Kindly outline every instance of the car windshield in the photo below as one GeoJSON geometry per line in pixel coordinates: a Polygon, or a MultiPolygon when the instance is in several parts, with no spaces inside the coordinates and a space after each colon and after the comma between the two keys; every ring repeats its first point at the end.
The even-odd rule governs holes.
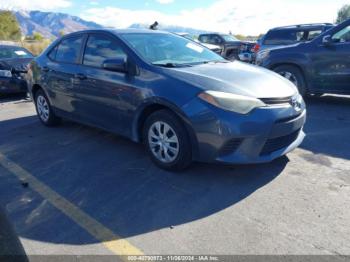
{"type": "Polygon", "coordinates": [[[239,41],[237,38],[232,35],[221,35],[221,36],[226,42],[239,41]]]}
{"type": "Polygon", "coordinates": [[[8,46],[4,47],[5,46],[0,46],[0,59],[5,59],[24,58],[32,58],[33,56],[30,52],[23,48],[17,47],[8,46]]]}
{"type": "Polygon", "coordinates": [[[227,61],[220,56],[206,48],[198,44],[183,37],[171,34],[157,33],[133,33],[129,34],[123,34],[122,37],[144,60],[155,65],[171,67],[190,65],[212,62],[223,62],[227,61]]]}

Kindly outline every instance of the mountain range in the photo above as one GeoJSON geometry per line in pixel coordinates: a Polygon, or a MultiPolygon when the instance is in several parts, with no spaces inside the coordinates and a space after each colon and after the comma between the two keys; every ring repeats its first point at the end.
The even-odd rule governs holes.
{"type": "Polygon", "coordinates": [[[87,29],[98,29],[103,27],[95,23],[86,21],[78,17],[62,13],[51,12],[31,11],[15,11],[14,13],[20,26],[23,35],[33,35],[34,32],[38,32],[47,38],[53,38],[59,36],[60,32],[69,33],[76,31],[87,29]]]}
{"type": "MultiPolygon", "coordinates": [[[[90,29],[99,29],[104,27],[94,22],[84,20],[78,17],[67,14],[55,12],[29,11],[15,11],[13,12],[17,19],[21,28],[22,34],[26,36],[31,35],[35,32],[42,34],[46,38],[54,38],[60,35],[61,32],[68,33],[81,30],[90,29]]],[[[175,32],[188,33],[192,35],[200,34],[206,32],[204,31],[185,27],[181,27],[173,25],[162,25],[158,28],[166,31],[175,32]]],[[[148,25],[135,23],[129,26],[129,28],[148,28],[148,25]]]]}

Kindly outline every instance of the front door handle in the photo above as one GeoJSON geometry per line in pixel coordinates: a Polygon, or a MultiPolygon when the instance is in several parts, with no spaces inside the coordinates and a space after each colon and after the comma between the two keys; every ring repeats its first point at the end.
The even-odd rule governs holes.
{"type": "Polygon", "coordinates": [[[77,75],[76,73],[74,77],[77,79],[82,80],[83,80],[87,79],[86,75],[85,75],[81,73],[77,73],[77,75]]]}
{"type": "Polygon", "coordinates": [[[51,70],[46,66],[43,66],[42,69],[43,72],[47,72],[51,70]]]}

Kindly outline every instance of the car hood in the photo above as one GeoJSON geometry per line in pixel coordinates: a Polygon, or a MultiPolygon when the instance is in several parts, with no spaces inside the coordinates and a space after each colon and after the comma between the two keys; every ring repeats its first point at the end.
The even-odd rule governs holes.
{"type": "Polygon", "coordinates": [[[171,76],[195,86],[203,90],[210,90],[226,92],[258,98],[274,98],[289,97],[295,95],[297,91],[296,87],[289,81],[275,73],[266,69],[236,61],[232,62],[224,63],[212,63],[187,67],[165,69],[171,76]]]}
{"type": "Polygon", "coordinates": [[[30,63],[33,58],[14,58],[12,59],[1,59],[0,62],[0,67],[3,67],[1,68],[9,70],[14,69],[21,70],[25,69],[28,64],[30,63]]]}

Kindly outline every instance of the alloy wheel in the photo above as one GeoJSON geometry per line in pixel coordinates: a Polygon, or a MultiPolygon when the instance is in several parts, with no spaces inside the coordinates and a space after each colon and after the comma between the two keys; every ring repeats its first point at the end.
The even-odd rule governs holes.
{"type": "Polygon", "coordinates": [[[298,83],[299,84],[297,79],[295,75],[293,73],[285,71],[280,71],[282,72],[278,72],[279,74],[293,83],[294,85],[298,87],[298,83]]]}
{"type": "Polygon", "coordinates": [[[162,121],[158,121],[153,123],[149,129],[148,134],[148,141],[152,154],[160,161],[164,163],[170,163],[174,161],[177,157],[179,153],[179,140],[177,135],[172,127],[168,124],[162,121]]]}
{"type": "Polygon", "coordinates": [[[47,102],[45,97],[41,95],[40,94],[37,98],[37,108],[39,116],[42,121],[47,122],[49,120],[49,116],[50,112],[48,102],[47,102]]]}

